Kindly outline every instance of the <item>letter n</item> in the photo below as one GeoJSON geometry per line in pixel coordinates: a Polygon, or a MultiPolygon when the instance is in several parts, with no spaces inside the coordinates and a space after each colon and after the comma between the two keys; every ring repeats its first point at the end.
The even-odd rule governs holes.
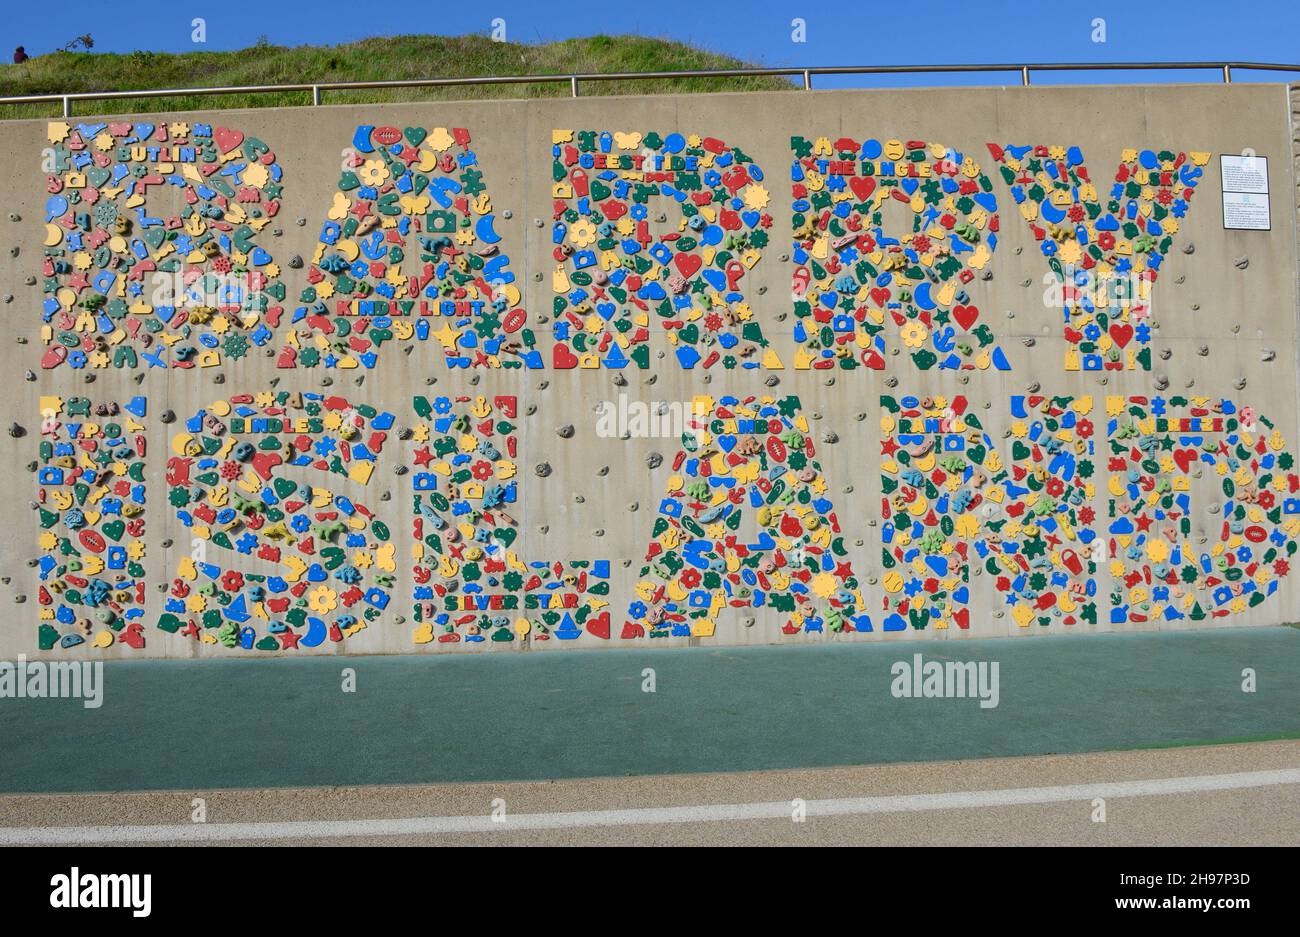
{"type": "Polygon", "coordinates": [[[1011,450],[1004,460],[965,397],[882,397],[882,498],[885,631],[969,626],[970,566],[977,563],[992,578],[1000,600],[1018,626],[1096,623],[1092,510],[1093,482],[1091,398],[1050,397],[1011,397],[1011,450]]]}

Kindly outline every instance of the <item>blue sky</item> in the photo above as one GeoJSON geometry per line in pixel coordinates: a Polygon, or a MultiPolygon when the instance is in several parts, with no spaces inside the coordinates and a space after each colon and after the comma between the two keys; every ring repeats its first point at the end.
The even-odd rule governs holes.
{"type": "MultiPolygon", "coordinates": [[[[1248,60],[1277,62],[1300,61],[1300,6],[1295,0],[1123,2],[1092,0],[1051,4],[1040,0],[967,0],[869,0],[865,2],[746,2],[711,5],[695,2],[564,4],[534,0],[480,0],[470,3],[343,2],[339,0],[280,0],[257,4],[216,0],[187,4],[118,0],[114,3],[69,0],[59,5],[20,2],[9,6],[0,25],[0,53],[22,43],[31,55],[48,52],[83,32],[93,34],[96,51],[193,51],[191,19],[205,17],[208,49],[224,50],[252,45],[261,35],[280,45],[336,43],[369,36],[427,32],[452,34],[487,33],[495,17],[503,18],[510,41],[532,42],[602,33],[633,33],[683,40],[760,64],[777,66],[1062,61],[1248,60]],[[792,42],[792,19],[806,21],[806,42],[792,42]],[[1095,18],[1105,19],[1105,42],[1093,41],[1095,18]]],[[[990,81],[989,77],[935,79],[931,82],[1003,83],[1016,76],[990,81]]],[[[1040,82],[1088,80],[1076,74],[1042,78],[1040,82]]],[[[916,84],[916,79],[875,79],[870,84],[916,84]]],[[[1255,80],[1279,80],[1275,74],[1253,76],[1255,80]]],[[[827,79],[821,86],[846,83],[827,79]]]]}

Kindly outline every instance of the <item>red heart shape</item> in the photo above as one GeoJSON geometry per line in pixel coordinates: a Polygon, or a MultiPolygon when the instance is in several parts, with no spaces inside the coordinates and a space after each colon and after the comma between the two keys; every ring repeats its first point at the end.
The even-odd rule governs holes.
{"type": "Polygon", "coordinates": [[[1109,333],[1112,339],[1120,348],[1124,348],[1133,337],[1134,330],[1132,326],[1128,324],[1115,323],[1110,326],[1109,333]]]}
{"type": "Polygon", "coordinates": [[[674,256],[674,262],[680,274],[688,280],[696,274],[702,266],[703,262],[699,256],[693,254],[683,253],[679,253],[674,256]]]}
{"type": "Polygon", "coordinates": [[[884,307],[889,300],[892,292],[887,288],[881,288],[873,288],[870,293],[871,298],[874,304],[879,307],[884,307]]]}
{"type": "Polygon", "coordinates": [[[239,131],[224,127],[216,127],[213,133],[214,138],[218,145],[222,153],[227,153],[243,142],[244,138],[244,134],[239,131]]]}
{"type": "Polygon", "coordinates": [[[586,630],[590,633],[602,639],[608,639],[610,636],[610,627],[609,612],[605,611],[598,617],[587,622],[586,626],[586,630]]]}
{"type": "Polygon", "coordinates": [[[557,342],[553,347],[553,367],[557,369],[571,369],[576,368],[579,362],[577,356],[565,345],[557,342]]]}
{"type": "Polygon", "coordinates": [[[959,305],[954,306],[952,312],[953,318],[963,331],[970,331],[971,327],[977,320],[979,316],[979,311],[977,307],[973,305],[959,305]]]}
{"type": "Polygon", "coordinates": [[[855,177],[849,178],[849,184],[851,189],[860,202],[865,202],[871,195],[877,186],[874,177],[855,177]]]}

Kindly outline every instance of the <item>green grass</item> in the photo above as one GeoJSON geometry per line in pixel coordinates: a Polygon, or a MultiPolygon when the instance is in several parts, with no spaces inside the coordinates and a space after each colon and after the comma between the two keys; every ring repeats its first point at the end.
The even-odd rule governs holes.
{"type": "MultiPolygon", "coordinates": [[[[495,42],[484,36],[413,35],[367,39],[336,46],[277,46],[266,43],[233,52],[200,51],[176,54],[139,51],[128,54],[58,52],[33,58],[21,65],[0,64],[0,96],[187,87],[454,77],[629,72],[737,68],[748,63],[681,43],[637,36],[596,36],[535,45],[495,42]]],[[[336,92],[325,94],[325,104],[567,96],[571,93],[567,82],[336,92]]],[[[74,102],[73,115],[301,105],[311,103],[306,92],[74,102]]],[[[579,93],[593,95],[769,90],[790,89],[790,81],[777,77],[588,82],[579,93]]],[[[0,119],[59,116],[60,104],[0,105],[0,119]]]]}

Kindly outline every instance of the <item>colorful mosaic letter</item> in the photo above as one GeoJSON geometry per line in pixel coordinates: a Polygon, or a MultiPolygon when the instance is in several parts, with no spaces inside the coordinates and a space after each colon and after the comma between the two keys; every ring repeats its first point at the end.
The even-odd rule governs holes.
{"type": "Polygon", "coordinates": [[[521,641],[572,640],[586,633],[609,638],[609,560],[562,562],[526,562],[511,548],[520,532],[513,513],[519,500],[515,396],[413,398],[419,423],[414,427],[413,517],[415,602],[413,642],[442,644],[521,641]]]}
{"type": "Polygon", "coordinates": [[[87,642],[98,649],[120,642],[138,650],[145,645],[142,625],[145,597],[145,433],[146,399],[136,396],[123,406],[115,402],[94,404],[87,398],[46,396],[40,399],[42,427],[37,474],[40,533],[38,643],[41,650],[75,647],[87,642]]]}
{"type": "Polygon", "coordinates": [[[47,127],[54,160],[47,181],[44,281],[42,368],[52,369],[66,362],[73,369],[115,367],[181,368],[208,367],[245,356],[251,345],[267,345],[281,314],[285,290],[270,254],[254,240],[280,209],[281,170],[267,144],[236,130],[199,123],[115,122],[71,125],[61,120],[47,127]],[[177,189],[183,205],[176,214],[149,213],[174,200],[166,189],[177,189]]]}
{"type": "Polygon", "coordinates": [[[388,604],[396,570],[395,549],[388,526],[366,506],[328,488],[292,480],[279,473],[286,467],[308,468],[366,485],[394,421],[394,415],[332,395],[267,391],[218,400],[194,415],[171,441],[174,454],[166,464],[170,503],[197,543],[192,554],[182,557],[158,627],[211,644],[270,651],[341,642],[379,618],[388,604]],[[227,552],[228,562],[207,562],[207,543],[227,552]],[[237,566],[256,566],[257,559],[273,566],[274,574],[243,571],[237,566]]]}
{"type": "Polygon", "coordinates": [[[554,368],[624,368],[630,362],[647,369],[652,318],[665,332],[681,367],[782,367],[745,297],[744,276],[760,259],[772,221],[762,171],[737,147],[696,135],[555,130],[553,134],[554,175],[554,368]]]}
{"type": "Polygon", "coordinates": [[[1261,604],[1289,571],[1300,534],[1300,479],[1284,439],[1271,422],[1248,407],[1239,408],[1230,400],[1176,397],[1108,397],[1110,556],[1116,590],[1111,597],[1113,623],[1218,618],[1240,613],[1261,604]],[[1222,506],[1205,519],[1207,545],[1201,545],[1193,518],[1192,490],[1202,476],[1205,494],[1213,484],[1222,494],[1222,506]]]}
{"type": "Polygon", "coordinates": [[[1066,351],[1065,370],[1150,370],[1150,335],[1151,291],[1211,154],[1125,149],[1109,190],[1100,194],[1087,169],[1080,147],[988,145],[994,159],[1001,164],[1001,173],[1060,285],[1065,337],[1073,346],[1066,351]]]}
{"type": "Polygon", "coordinates": [[[696,400],[691,426],[673,463],[673,474],[661,506],[622,637],[713,636],[721,609],[770,607],[789,616],[783,628],[785,634],[870,631],[871,625],[841,532],[798,397],[751,397],[696,400]],[[740,527],[747,507],[756,513],[757,537],[745,544],[740,527]]]}
{"type": "Polygon", "coordinates": [[[1096,622],[1094,534],[1089,525],[1095,517],[1088,503],[1093,494],[1092,398],[1012,397],[1011,458],[1005,462],[964,397],[882,397],[882,498],[885,631],[969,626],[969,565],[981,562],[1020,626],[1096,622]]]}
{"type": "Polygon", "coordinates": [[[438,342],[448,367],[541,368],[541,362],[507,255],[502,252],[492,201],[467,129],[366,126],[358,127],[311,264],[286,344],[278,360],[279,367],[374,368],[382,345],[389,342],[438,342]]]}
{"type": "Polygon", "coordinates": [[[794,250],[792,257],[797,368],[884,368],[887,347],[883,332],[892,324],[919,369],[1010,369],[1007,358],[964,287],[987,267],[997,243],[999,220],[992,183],[973,159],[943,145],[918,142],[810,139],[791,137],[794,250]],[[912,213],[910,232],[893,236],[887,232],[886,208],[896,203],[912,213]]]}

